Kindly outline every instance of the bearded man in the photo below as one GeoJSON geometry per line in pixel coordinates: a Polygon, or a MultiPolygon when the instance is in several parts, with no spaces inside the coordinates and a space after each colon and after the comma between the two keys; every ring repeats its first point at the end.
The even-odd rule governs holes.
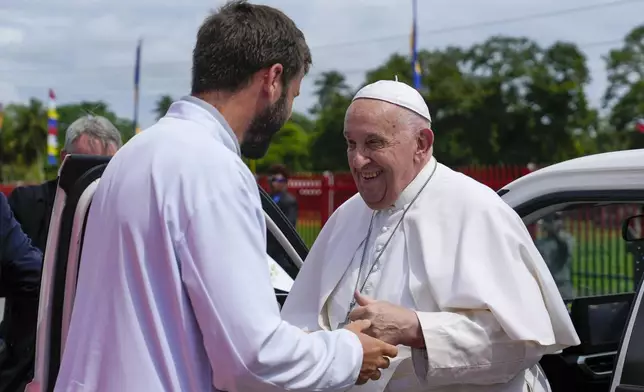
{"type": "Polygon", "coordinates": [[[291,19],[274,8],[234,0],[209,17],[200,28],[193,54],[192,95],[174,103],[160,122],[135,136],[109,162],[98,186],[88,216],[74,308],[55,391],[106,391],[136,392],[153,391],[228,392],[309,391],[341,391],[380,377],[380,372],[397,353],[396,347],[359,332],[371,325],[365,320],[336,331],[309,333],[282,321],[269,274],[265,222],[255,178],[240,158],[240,152],[253,159],[264,155],[272,137],[290,116],[294,98],[299,94],[300,84],[312,61],[304,36],[291,19]]]}
{"type": "Polygon", "coordinates": [[[434,137],[428,107],[420,94],[408,85],[393,81],[380,81],[363,88],[357,93],[346,113],[344,135],[347,142],[348,161],[359,192],[336,211],[325,225],[298,275],[281,312],[285,320],[308,331],[335,330],[354,320],[369,320],[372,326],[365,332],[399,347],[399,354],[377,382],[355,387],[351,391],[434,392],[507,392],[546,391],[550,388],[537,363],[543,355],[556,352],[579,341],[556,285],[520,217],[490,188],[437,162],[432,153],[434,137]]]}

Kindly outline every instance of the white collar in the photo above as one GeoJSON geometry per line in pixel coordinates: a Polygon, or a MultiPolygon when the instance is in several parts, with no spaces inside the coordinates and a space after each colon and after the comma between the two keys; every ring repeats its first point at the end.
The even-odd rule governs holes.
{"type": "Polygon", "coordinates": [[[392,207],[394,209],[401,209],[408,205],[421,190],[434,171],[435,168],[438,163],[433,156],[430,159],[416,176],[402,192],[397,200],[392,207]]]}
{"type": "Polygon", "coordinates": [[[183,96],[180,100],[173,103],[165,116],[185,119],[197,122],[207,127],[209,131],[214,132],[221,136],[224,145],[238,155],[241,155],[239,142],[234,132],[224,117],[215,107],[204,101],[194,96],[183,96]],[[213,127],[213,122],[219,123],[220,127],[213,127]],[[196,108],[198,111],[193,110],[196,108]]]}

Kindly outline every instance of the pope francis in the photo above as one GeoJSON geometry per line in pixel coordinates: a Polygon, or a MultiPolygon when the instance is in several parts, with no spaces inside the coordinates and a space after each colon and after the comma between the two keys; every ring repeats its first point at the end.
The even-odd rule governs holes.
{"type": "Polygon", "coordinates": [[[359,193],[341,206],[323,228],[294,284],[282,312],[285,320],[308,331],[337,329],[353,320],[364,319],[371,320],[370,335],[399,346],[399,354],[378,381],[355,387],[351,391],[379,391],[502,392],[549,391],[549,384],[537,364],[542,356],[580,343],[556,285],[520,217],[490,188],[437,162],[432,155],[434,138],[429,110],[420,94],[408,85],[395,81],[380,81],[360,89],[346,113],[344,135],[347,142],[348,159],[359,193]]]}

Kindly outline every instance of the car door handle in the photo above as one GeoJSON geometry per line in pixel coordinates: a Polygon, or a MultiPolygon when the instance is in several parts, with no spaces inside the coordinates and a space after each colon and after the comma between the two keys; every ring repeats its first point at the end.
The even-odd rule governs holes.
{"type": "Polygon", "coordinates": [[[578,357],[577,364],[582,371],[594,377],[602,377],[609,376],[613,373],[614,362],[617,352],[613,350],[612,352],[597,354],[582,356],[578,357]]]}

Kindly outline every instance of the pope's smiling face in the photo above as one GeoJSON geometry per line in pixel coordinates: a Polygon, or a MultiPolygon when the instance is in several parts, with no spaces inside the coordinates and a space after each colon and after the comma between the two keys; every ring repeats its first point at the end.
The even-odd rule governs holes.
{"type": "Polygon", "coordinates": [[[433,135],[427,124],[423,125],[422,119],[404,108],[382,101],[370,99],[357,99],[350,106],[345,117],[344,134],[347,144],[348,161],[354,180],[363,199],[370,208],[377,210],[387,208],[394,204],[402,192],[416,176],[430,157],[433,135]]]}

